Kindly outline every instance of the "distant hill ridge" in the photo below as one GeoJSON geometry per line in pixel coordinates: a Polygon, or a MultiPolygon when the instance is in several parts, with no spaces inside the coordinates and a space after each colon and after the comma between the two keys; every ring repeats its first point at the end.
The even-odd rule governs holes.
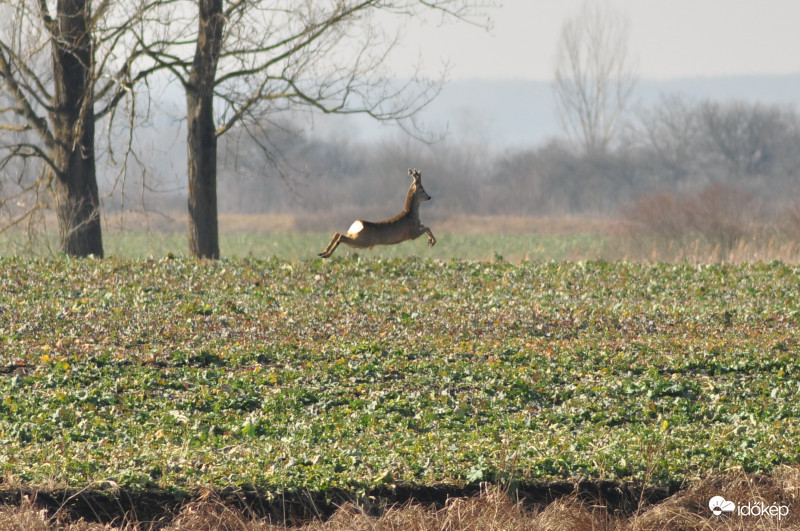
{"type": "MultiPolygon", "coordinates": [[[[446,85],[437,99],[421,112],[419,119],[430,129],[442,131],[447,128],[453,135],[455,140],[464,139],[487,141],[495,148],[521,147],[535,145],[561,133],[550,82],[546,81],[515,79],[467,79],[454,81],[446,85]]],[[[637,86],[633,100],[639,105],[649,106],[657,102],[661,95],[681,94],[694,99],[711,99],[723,102],[736,100],[800,106],[800,73],[792,75],[771,75],[691,78],[661,80],[641,79],[637,86]]],[[[379,126],[365,119],[358,127],[358,136],[368,138],[381,133],[379,126]]]]}

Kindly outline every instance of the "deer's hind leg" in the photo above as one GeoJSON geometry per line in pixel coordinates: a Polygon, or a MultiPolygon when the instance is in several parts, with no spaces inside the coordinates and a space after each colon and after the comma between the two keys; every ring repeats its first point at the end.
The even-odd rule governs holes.
{"type": "Polygon", "coordinates": [[[330,257],[336,248],[339,244],[343,234],[336,232],[328,245],[323,251],[317,255],[324,258],[330,257]]]}
{"type": "Polygon", "coordinates": [[[323,258],[329,258],[341,242],[354,247],[358,247],[354,239],[350,237],[337,232],[334,235],[331,241],[324,251],[323,251],[317,255],[323,258]]]}

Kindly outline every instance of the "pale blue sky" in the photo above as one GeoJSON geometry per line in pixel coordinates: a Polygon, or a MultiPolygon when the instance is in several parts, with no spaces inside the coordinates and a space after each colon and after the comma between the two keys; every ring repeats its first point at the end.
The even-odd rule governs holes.
{"type": "MultiPolygon", "coordinates": [[[[630,50],[637,59],[639,76],[646,78],[663,79],[703,76],[800,73],[800,0],[608,0],[609,4],[628,18],[631,30],[630,50]]],[[[450,61],[450,79],[495,78],[551,79],[557,39],[564,20],[580,8],[584,0],[501,0],[503,6],[490,12],[495,25],[491,32],[463,24],[438,25],[438,18],[432,17],[426,22],[415,20],[407,24],[405,36],[394,60],[396,73],[400,73],[422,55],[428,73],[440,71],[442,61],[450,61]]]]}

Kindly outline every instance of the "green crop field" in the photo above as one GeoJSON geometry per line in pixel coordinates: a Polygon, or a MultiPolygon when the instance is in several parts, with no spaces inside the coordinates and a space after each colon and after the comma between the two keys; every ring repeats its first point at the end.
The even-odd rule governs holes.
{"type": "Polygon", "coordinates": [[[0,259],[0,466],[5,484],[53,489],[116,485],[126,488],[186,492],[198,487],[235,487],[270,492],[340,488],[355,492],[388,485],[459,485],[490,481],[509,486],[565,477],[672,484],[731,469],[768,472],[781,463],[796,463],[800,454],[800,361],[797,356],[800,325],[800,269],[779,263],[733,266],[648,265],[604,261],[530,263],[344,257],[301,261],[240,259],[200,262],[184,259],[136,260],[0,259]]]}

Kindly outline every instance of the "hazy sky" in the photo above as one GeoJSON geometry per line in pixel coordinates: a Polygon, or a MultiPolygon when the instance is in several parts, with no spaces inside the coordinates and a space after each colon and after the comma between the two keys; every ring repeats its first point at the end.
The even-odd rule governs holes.
{"type": "MultiPolygon", "coordinates": [[[[630,50],[637,61],[639,75],[644,78],[664,79],[683,77],[754,74],[777,74],[800,73],[800,0],[608,0],[609,4],[628,18],[631,30],[630,50]]],[[[490,11],[495,26],[490,32],[464,24],[438,25],[438,18],[432,17],[425,23],[416,20],[407,25],[398,67],[406,60],[410,65],[422,54],[428,72],[435,72],[446,59],[450,61],[450,79],[480,78],[517,78],[547,80],[552,78],[556,45],[563,22],[583,5],[583,0],[500,0],[504,6],[490,11]]]]}

